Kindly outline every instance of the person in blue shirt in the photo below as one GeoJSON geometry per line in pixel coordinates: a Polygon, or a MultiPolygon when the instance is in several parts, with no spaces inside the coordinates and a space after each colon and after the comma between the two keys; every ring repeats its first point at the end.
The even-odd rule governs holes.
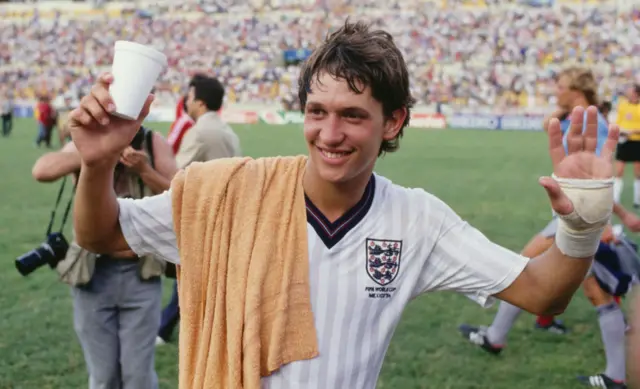
{"type": "MultiPolygon", "coordinates": [[[[609,389],[626,389],[625,350],[624,343],[626,326],[624,316],[613,296],[602,290],[594,276],[589,276],[583,283],[584,291],[598,311],[600,325],[607,358],[607,367],[604,373],[590,376],[582,376],[578,379],[588,386],[609,389]]],[[[549,122],[554,118],[559,119],[565,151],[567,153],[567,137],[571,123],[570,114],[576,106],[585,108],[583,122],[586,126],[587,107],[598,107],[599,103],[597,91],[599,87],[591,70],[580,67],[569,67],[558,74],[556,81],[556,94],[558,109],[546,117],[543,122],[544,131],[548,130],[549,122]]],[[[495,355],[499,354],[505,346],[508,334],[521,312],[519,308],[502,301],[492,325],[488,328],[463,324],[458,328],[462,335],[472,343],[495,355]]],[[[554,241],[557,228],[557,218],[553,215],[552,220],[537,235],[532,238],[522,251],[522,255],[532,258],[543,253],[551,247],[554,241]]],[[[565,334],[567,329],[561,321],[552,316],[538,316],[535,324],[535,328],[557,334],[565,334]]],[[[606,117],[597,111],[597,141],[596,154],[599,155],[608,137],[609,127],[606,117]]]]}

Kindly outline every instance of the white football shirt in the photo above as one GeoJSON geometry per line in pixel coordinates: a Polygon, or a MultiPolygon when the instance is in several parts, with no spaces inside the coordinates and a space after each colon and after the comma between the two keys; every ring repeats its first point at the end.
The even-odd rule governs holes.
{"type": "MultiPolygon", "coordinates": [[[[263,380],[262,388],[278,389],[375,388],[387,348],[405,307],[410,300],[426,292],[446,290],[462,293],[483,306],[491,305],[491,297],[511,284],[526,266],[528,259],[489,241],[484,235],[464,221],[445,203],[421,189],[407,189],[394,184],[384,177],[373,174],[361,200],[341,218],[331,224],[307,198],[307,207],[311,300],[319,344],[319,356],[311,360],[290,363],[263,380]]],[[[132,250],[139,255],[154,254],[176,264],[180,262],[172,220],[171,195],[168,191],[160,195],[136,200],[120,198],[120,222],[123,233],[132,250]]]]}

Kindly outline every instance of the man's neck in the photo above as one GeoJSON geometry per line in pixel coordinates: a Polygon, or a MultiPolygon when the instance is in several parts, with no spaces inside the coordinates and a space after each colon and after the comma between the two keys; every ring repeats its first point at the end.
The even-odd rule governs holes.
{"type": "Polygon", "coordinates": [[[366,173],[345,183],[337,184],[327,182],[319,178],[314,171],[309,169],[308,164],[303,179],[303,188],[307,196],[311,201],[323,214],[329,221],[333,222],[342,216],[350,209],[357,204],[363,196],[371,176],[372,172],[366,173]]]}

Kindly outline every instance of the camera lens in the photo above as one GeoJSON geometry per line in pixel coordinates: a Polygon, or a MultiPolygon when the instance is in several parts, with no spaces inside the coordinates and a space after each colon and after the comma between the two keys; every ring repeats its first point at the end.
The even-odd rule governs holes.
{"type": "Polygon", "coordinates": [[[37,248],[26,253],[16,259],[15,264],[18,271],[24,276],[26,276],[45,264],[48,264],[53,270],[61,260],[65,257],[69,247],[69,244],[62,234],[63,233],[56,232],[47,236],[47,240],[38,247],[37,248]]]}
{"type": "Polygon", "coordinates": [[[48,263],[53,258],[55,254],[54,252],[48,244],[44,243],[39,247],[24,254],[16,259],[15,266],[22,276],[26,276],[34,271],[41,266],[48,263]]]}

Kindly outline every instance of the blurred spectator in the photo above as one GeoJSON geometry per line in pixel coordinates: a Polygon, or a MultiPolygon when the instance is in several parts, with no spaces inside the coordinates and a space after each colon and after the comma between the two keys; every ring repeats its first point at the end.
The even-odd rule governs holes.
{"type": "Polygon", "coordinates": [[[4,91],[0,90],[0,117],[2,132],[2,136],[9,136],[12,130],[13,124],[13,100],[9,92],[4,91]]]}
{"type": "Polygon", "coordinates": [[[180,97],[181,88],[193,74],[201,72],[217,77],[228,88],[226,103],[266,103],[295,108],[298,65],[284,65],[283,50],[310,49],[330,31],[343,23],[346,15],[369,20],[391,32],[403,51],[411,71],[413,92],[421,105],[464,107],[469,110],[516,110],[543,111],[553,104],[554,71],[571,61],[593,66],[600,82],[602,96],[610,98],[629,82],[640,81],[635,53],[640,46],[640,8],[617,9],[614,1],[594,0],[559,0],[555,7],[527,7],[520,1],[472,0],[348,0],[190,0],[179,2],[165,0],[159,2],[139,1],[138,7],[144,7],[145,17],[106,14],[91,18],[73,18],[60,11],[48,16],[36,14],[25,21],[6,24],[0,31],[0,84],[11,85],[18,99],[31,99],[45,90],[55,95],[83,90],[93,83],[94,76],[111,63],[113,42],[121,38],[156,46],[168,55],[170,67],[160,80],[155,104],[173,106],[180,97]]]}
{"type": "Polygon", "coordinates": [[[35,143],[38,148],[43,142],[47,148],[51,148],[51,137],[56,121],[56,112],[51,103],[49,95],[44,94],[38,97],[38,102],[35,108],[34,116],[38,124],[38,134],[35,143]]]}

